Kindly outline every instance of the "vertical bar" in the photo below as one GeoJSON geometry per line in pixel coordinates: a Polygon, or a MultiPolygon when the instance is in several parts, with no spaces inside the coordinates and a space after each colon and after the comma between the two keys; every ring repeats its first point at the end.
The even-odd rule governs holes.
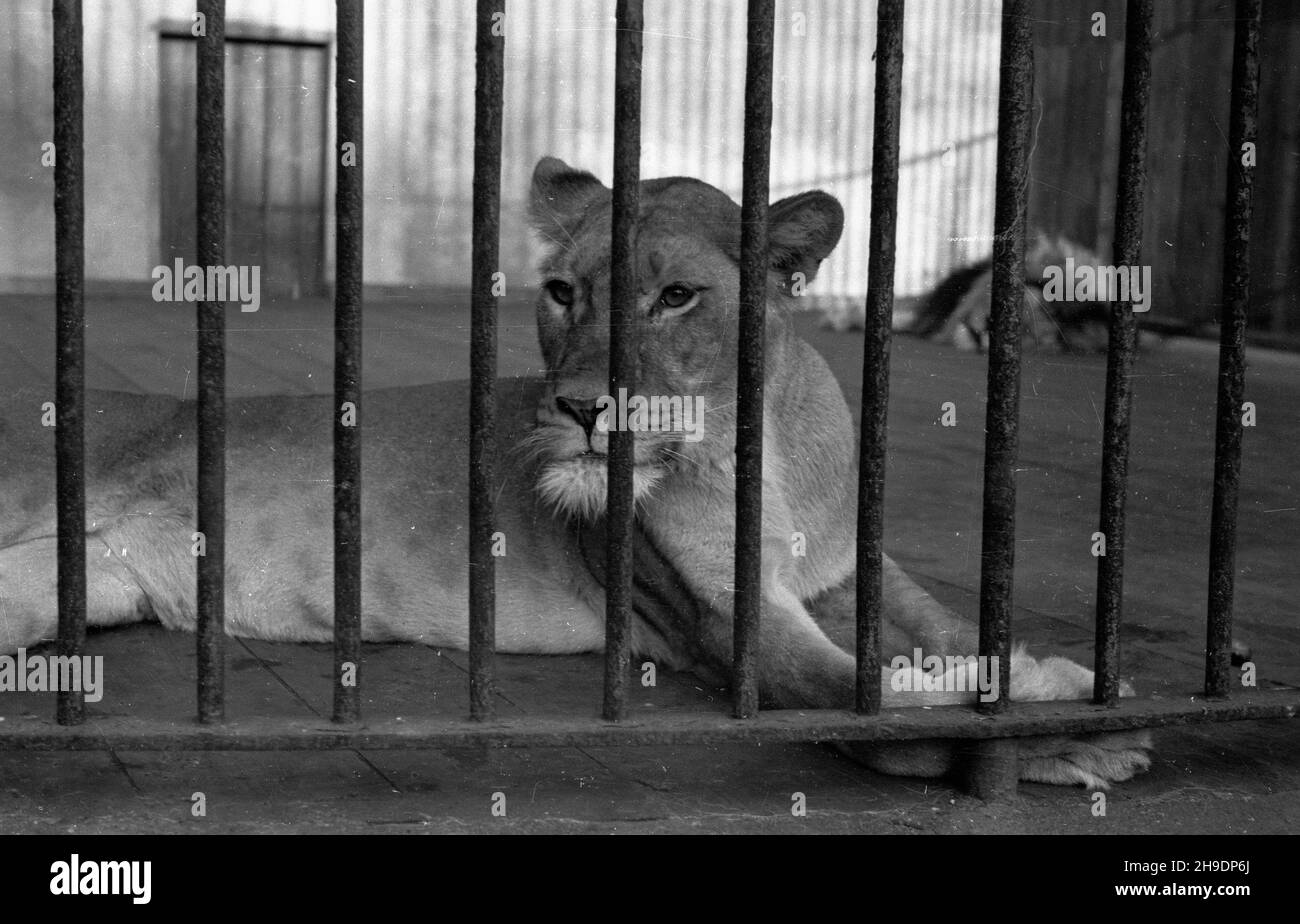
{"type": "Polygon", "coordinates": [[[980,703],[981,711],[1000,712],[1008,702],[1015,529],[1015,467],[1018,445],[1021,313],[1024,296],[1024,250],[1033,72],[1029,0],[1004,0],[1002,24],[994,234],[992,311],[990,319],[984,481],[980,607],[980,657],[998,659],[1000,697],[988,703],[980,703]]]}
{"type": "MultiPolygon", "coordinates": [[[[196,526],[204,541],[203,554],[197,558],[197,710],[200,723],[220,722],[224,717],[224,677],[225,655],[224,607],[225,447],[225,305],[220,301],[200,301],[197,306],[198,357],[196,526]]],[[[197,258],[201,266],[224,265],[224,0],[199,0],[198,10],[205,18],[205,34],[197,38],[196,130],[197,258]]]]}
{"type": "MultiPolygon", "coordinates": [[[[1096,614],[1094,702],[1114,705],[1118,699],[1125,529],[1125,505],[1129,451],[1132,365],[1136,346],[1136,323],[1131,301],[1118,301],[1111,303],[1103,437],[1103,463],[1099,529],[1105,538],[1105,554],[1098,558],[1096,614]]],[[[1115,219],[1116,230],[1112,258],[1116,266],[1136,266],[1140,260],[1144,202],[1147,117],[1151,72],[1152,0],[1127,0],[1124,73],[1121,113],[1121,145],[1115,219]]]]}
{"type": "MultiPolygon", "coordinates": [[[[615,106],[611,266],[609,395],[619,395],[622,387],[632,394],[636,388],[637,297],[636,221],[639,212],[641,84],[643,39],[643,0],[619,0],[616,13],[615,106]]],[[[633,564],[633,514],[634,432],[614,427],[609,431],[606,568],[606,629],[603,715],[606,720],[617,721],[623,717],[630,652],[633,564]]]]}
{"type": "Polygon", "coordinates": [[[893,315],[899,160],[899,130],[903,60],[904,0],[878,0],[877,9],[876,64],[867,305],[865,315],[857,529],[856,684],[856,710],[875,715],[880,707],[881,626],[883,607],[882,570],[884,487],[885,482],[891,324],[893,315]]]}
{"type": "Polygon", "coordinates": [[[758,710],[758,686],[755,665],[761,607],[762,471],[765,329],[768,265],[768,211],[774,27],[774,0],[749,0],[748,11],[743,158],[739,341],[737,379],[736,514],[733,677],[734,713],[737,718],[751,717],[758,710]]]}
{"type": "Polygon", "coordinates": [[[363,249],[363,8],[361,0],[337,0],[336,139],[338,150],[336,193],[336,242],[334,428],[334,696],[333,721],[355,722],[360,716],[361,589],[361,333],[363,249]]]}
{"type": "MultiPolygon", "coordinates": [[[[84,158],[83,135],[83,45],[82,8],[81,0],[55,0],[53,7],[55,189],[54,204],[56,231],[56,474],[58,649],[61,657],[80,657],[86,626],[86,565],[84,459],[84,158]]],[[[56,718],[60,725],[75,725],[84,722],[84,697],[80,690],[61,690],[57,697],[56,718]]]]}
{"type": "Polygon", "coordinates": [[[504,62],[504,0],[479,0],[477,7],[474,170],[472,201],[470,469],[469,636],[471,717],[482,721],[493,715],[492,693],[495,647],[495,572],[493,555],[495,476],[494,472],[497,356],[496,302],[493,293],[493,275],[499,271],[501,152],[504,62]]]}
{"type": "Polygon", "coordinates": [[[1261,18],[1261,0],[1237,0],[1236,11],[1228,159],[1227,204],[1225,220],[1223,300],[1220,347],[1209,578],[1205,690],[1207,696],[1227,696],[1229,690],[1235,559],[1236,523],[1240,475],[1245,364],[1245,331],[1250,295],[1249,243],[1252,200],[1253,169],[1244,164],[1243,145],[1256,142],[1259,74],[1258,50],[1261,18]]]}

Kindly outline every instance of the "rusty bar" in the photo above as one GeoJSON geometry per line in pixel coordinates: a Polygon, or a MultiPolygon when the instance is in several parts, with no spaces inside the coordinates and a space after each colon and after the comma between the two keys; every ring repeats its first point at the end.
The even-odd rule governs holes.
{"type": "MultiPolygon", "coordinates": [[[[1131,300],[1111,303],[1103,436],[1103,463],[1099,526],[1105,542],[1105,554],[1098,558],[1096,604],[1094,701],[1111,705],[1118,701],[1125,531],[1125,504],[1130,441],[1131,373],[1136,347],[1136,321],[1131,300]]],[[[1124,71],[1121,111],[1121,143],[1116,200],[1113,264],[1117,266],[1137,266],[1141,256],[1144,199],[1148,101],[1150,93],[1152,18],[1152,0],[1127,0],[1124,71]]]]}
{"type": "Polygon", "coordinates": [[[865,318],[857,528],[856,707],[859,712],[875,715],[880,709],[881,626],[883,607],[882,568],[884,488],[885,483],[891,325],[893,312],[899,164],[899,126],[903,57],[904,0],[880,0],[877,6],[876,67],[873,139],[868,291],[865,318]]]}
{"type": "Polygon", "coordinates": [[[990,317],[984,479],[980,602],[980,657],[998,659],[1000,697],[978,706],[982,711],[999,712],[1008,703],[1015,530],[1015,468],[1018,446],[1021,310],[1024,297],[1024,250],[1033,72],[1029,0],[1005,0],[1002,18],[995,213],[994,220],[992,312],[990,317]]]}
{"type": "Polygon", "coordinates": [[[747,719],[758,711],[758,681],[755,664],[759,641],[761,602],[762,463],[766,307],[768,267],[767,213],[768,209],[774,27],[774,0],[749,0],[743,157],[739,340],[737,378],[736,508],[733,670],[734,715],[747,719]]]}
{"type": "MultiPolygon", "coordinates": [[[[83,117],[83,37],[81,0],[55,0],[53,10],[55,190],[56,304],[56,372],[55,417],[58,650],[61,657],[79,657],[84,642],[86,622],[86,554],[84,416],[84,172],[83,117]]],[[[85,720],[83,692],[76,690],[60,690],[55,714],[60,725],[78,725],[85,720]]]]}
{"type": "Polygon", "coordinates": [[[499,271],[501,155],[505,37],[499,25],[505,18],[505,1],[478,0],[476,18],[476,64],[474,170],[472,195],[470,456],[469,461],[470,518],[469,583],[470,629],[469,640],[471,717],[480,721],[492,718],[495,653],[495,561],[492,554],[494,526],[496,414],[495,386],[497,371],[497,308],[494,277],[499,271]]]}
{"type": "MultiPolygon", "coordinates": [[[[197,304],[197,341],[198,349],[196,527],[204,544],[196,562],[197,640],[197,713],[201,723],[220,722],[224,717],[225,630],[224,625],[225,527],[225,303],[208,299],[197,304]]],[[[224,112],[225,0],[200,0],[198,10],[205,18],[205,34],[197,37],[196,130],[197,258],[201,267],[224,265],[224,112]]]]}
{"type": "MultiPolygon", "coordinates": [[[[639,212],[641,85],[643,38],[642,0],[618,0],[616,17],[614,159],[613,177],[609,367],[609,396],[619,396],[622,388],[632,395],[636,389],[637,295],[636,221],[639,212]]],[[[630,653],[634,539],[634,431],[614,428],[608,433],[608,473],[606,571],[606,626],[603,716],[610,721],[623,718],[630,653]]]]}
{"type": "Polygon", "coordinates": [[[363,250],[363,9],[361,0],[337,0],[336,126],[337,166],[336,201],[335,340],[333,458],[334,498],[334,722],[352,722],[360,718],[361,614],[361,362],[363,250]]]}
{"type": "Polygon", "coordinates": [[[983,743],[1031,735],[1083,734],[1234,721],[1296,719],[1300,712],[1300,690],[1251,691],[1230,699],[1206,700],[1199,690],[1154,701],[1125,698],[1114,709],[1081,701],[1018,703],[998,715],[979,716],[963,705],[897,710],[868,717],[843,710],[765,710],[744,723],[721,711],[674,710],[618,723],[569,714],[533,714],[486,723],[431,717],[384,719],[344,728],[324,720],[250,716],[214,726],[187,725],[126,715],[96,716],[80,727],[63,727],[39,717],[16,716],[0,724],[0,750],[101,750],[111,747],[127,750],[232,750],[411,749],[468,746],[661,746],[738,741],[756,742],[861,740],[890,741],[948,738],[983,743]]]}
{"type": "Polygon", "coordinates": [[[1000,738],[988,741],[981,741],[966,751],[959,754],[959,772],[968,794],[988,802],[1000,802],[1011,801],[1016,797],[1019,779],[1019,743],[1013,738],[1000,738]]]}
{"type": "Polygon", "coordinates": [[[1250,296],[1249,242],[1252,201],[1253,167],[1246,165],[1245,145],[1256,143],[1259,75],[1260,0],[1240,0],[1236,3],[1224,244],[1224,271],[1223,284],[1211,532],[1205,680],[1206,696],[1228,696],[1231,671],[1230,657],[1235,571],[1235,545],[1242,442],[1242,408],[1245,386],[1245,334],[1250,296]]]}

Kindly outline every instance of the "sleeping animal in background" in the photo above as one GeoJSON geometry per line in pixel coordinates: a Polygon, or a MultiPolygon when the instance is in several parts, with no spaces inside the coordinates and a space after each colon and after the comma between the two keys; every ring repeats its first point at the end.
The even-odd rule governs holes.
{"type": "MultiPolygon", "coordinates": [[[[1065,267],[1067,259],[1080,266],[1098,266],[1102,261],[1095,253],[1061,235],[1051,236],[1039,231],[1029,239],[1025,259],[1025,292],[1021,318],[1022,348],[1026,351],[1065,352],[1105,352],[1108,340],[1108,302],[1048,301],[1043,293],[1049,267],[1065,267]]],[[[988,324],[992,300],[992,259],[988,258],[954,271],[922,298],[911,319],[896,314],[895,329],[970,351],[984,351],[988,344],[988,324]]],[[[862,329],[864,304],[860,301],[841,305],[827,312],[827,325],[837,330],[862,329]]]]}
{"type": "MultiPolygon", "coordinates": [[[[1057,352],[1103,352],[1107,349],[1109,304],[1105,302],[1048,301],[1043,294],[1048,268],[1064,266],[1068,258],[1076,265],[1096,266],[1103,263],[1095,253],[1061,235],[1050,237],[1039,231],[1030,240],[1025,255],[1025,289],[1021,317],[1022,349],[1057,352]]],[[[960,349],[984,351],[988,344],[988,326],[992,301],[992,258],[950,274],[920,304],[909,332],[937,342],[952,344],[960,349]]]]}

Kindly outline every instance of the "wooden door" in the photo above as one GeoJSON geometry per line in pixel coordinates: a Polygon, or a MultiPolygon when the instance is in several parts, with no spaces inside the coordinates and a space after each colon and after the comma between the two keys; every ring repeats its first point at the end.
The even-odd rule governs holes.
{"type": "MultiPolygon", "coordinates": [[[[325,45],[227,39],[226,86],[226,264],[259,266],[263,296],[296,297],[324,292],[324,194],[328,65],[325,45]]],[[[161,37],[160,104],[161,223],[162,262],[170,266],[178,256],[188,264],[195,262],[195,49],[190,36],[161,37]]]]}

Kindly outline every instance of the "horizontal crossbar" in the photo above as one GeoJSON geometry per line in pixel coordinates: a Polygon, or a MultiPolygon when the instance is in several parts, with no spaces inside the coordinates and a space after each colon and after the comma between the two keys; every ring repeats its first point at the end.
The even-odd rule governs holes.
{"type": "Polygon", "coordinates": [[[1300,689],[1285,688],[1212,701],[1195,694],[1176,698],[1126,699],[1113,708],[1083,702],[1014,704],[998,715],[982,715],[964,706],[904,709],[868,717],[838,710],[771,710],[740,720],[723,713],[668,712],[611,723],[595,716],[528,716],[482,722],[443,718],[392,720],[353,724],[250,717],[213,726],[129,717],[88,718],[81,726],[60,726],[47,719],[25,717],[0,721],[0,750],[241,750],[410,749],[471,746],[587,746],[682,745],[728,741],[831,741],[835,740],[996,739],[1051,734],[1077,734],[1229,721],[1295,718],[1300,707],[1300,689]]]}

